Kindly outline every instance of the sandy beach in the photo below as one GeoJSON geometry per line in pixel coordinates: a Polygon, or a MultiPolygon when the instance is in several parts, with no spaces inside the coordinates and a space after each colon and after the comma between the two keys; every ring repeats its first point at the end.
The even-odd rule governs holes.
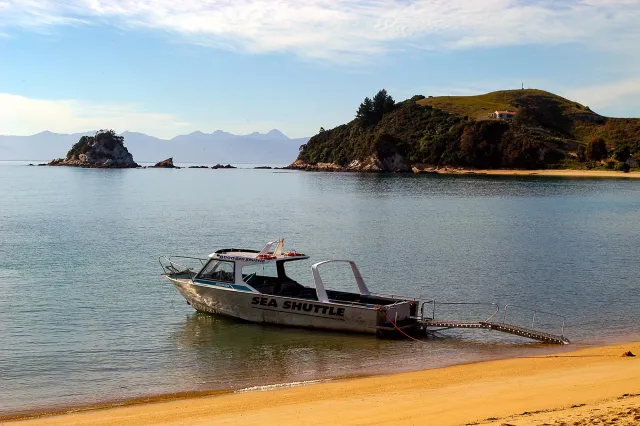
{"type": "Polygon", "coordinates": [[[434,171],[440,174],[459,174],[466,175],[471,174],[505,176],[536,176],[559,177],[592,178],[628,178],[635,179],[640,178],[640,172],[633,172],[625,173],[620,171],[608,170],[584,170],[562,169],[526,170],[504,170],[496,169],[482,170],[460,169],[439,169],[434,171]]]}
{"type": "Polygon", "coordinates": [[[577,350],[553,355],[483,362],[401,374],[332,381],[297,387],[198,397],[41,417],[7,423],[23,425],[232,425],[296,424],[315,425],[339,424],[346,425],[394,424],[409,425],[582,425],[599,424],[640,425],[640,357],[622,356],[627,351],[640,355],[640,342],[577,350]]]}

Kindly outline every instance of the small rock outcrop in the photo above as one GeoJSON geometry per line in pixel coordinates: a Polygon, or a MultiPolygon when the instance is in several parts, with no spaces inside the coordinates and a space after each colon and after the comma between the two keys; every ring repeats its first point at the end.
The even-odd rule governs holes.
{"type": "Polygon", "coordinates": [[[299,159],[290,165],[286,167],[286,169],[295,170],[313,171],[334,172],[339,172],[346,171],[346,168],[334,163],[322,162],[311,164],[306,163],[299,159]]]}
{"type": "Polygon", "coordinates": [[[256,166],[258,167],[254,167],[254,169],[259,170],[270,170],[274,168],[270,166],[256,166]]]}
{"type": "Polygon", "coordinates": [[[152,166],[154,168],[180,168],[173,164],[173,157],[172,157],[165,160],[159,162],[152,166]]]}
{"type": "Polygon", "coordinates": [[[310,171],[341,172],[372,172],[376,173],[385,172],[395,173],[412,172],[411,166],[404,157],[396,153],[386,156],[372,155],[365,159],[361,160],[354,160],[344,167],[334,163],[324,163],[320,162],[315,164],[308,164],[299,159],[286,168],[290,169],[310,171]]]}
{"type": "Polygon", "coordinates": [[[187,168],[194,169],[209,169],[209,167],[207,166],[202,165],[200,166],[190,166],[187,168]]]}
{"type": "Polygon", "coordinates": [[[210,167],[213,169],[236,169],[236,167],[230,165],[230,164],[225,165],[219,164],[215,164],[217,165],[210,167]]]}
{"type": "Polygon", "coordinates": [[[78,142],[68,151],[66,158],[62,158],[56,159],[48,163],[49,166],[70,166],[92,168],[135,168],[140,166],[133,159],[132,155],[124,145],[124,137],[118,135],[112,130],[100,130],[93,136],[82,136],[78,142]]]}

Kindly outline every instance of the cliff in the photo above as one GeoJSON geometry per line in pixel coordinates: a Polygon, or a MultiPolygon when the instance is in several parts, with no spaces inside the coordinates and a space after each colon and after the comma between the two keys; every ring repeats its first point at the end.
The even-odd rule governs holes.
{"type": "Polygon", "coordinates": [[[289,168],[306,170],[396,172],[412,171],[417,172],[446,167],[456,167],[486,169],[525,169],[606,167],[619,165],[626,159],[613,158],[618,148],[627,147],[631,156],[640,155],[640,119],[620,119],[604,117],[578,103],[541,90],[510,90],[469,97],[431,97],[417,96],[396,104],[387,100],[378,102],[382,106],[376,111],[376,101],[382,91],[371,100],[367,98],[360,107],[356,119],[330,130],[323,129],[300,148],[299,157],[289,168]],[[600,139],[608,150],[601,158],[588,158],[588,144],[595,139],[600,139]],[[514,119],[508,121],[492,118],[490,114],[501,109],[515,113],[514,119]]]}
{"type": "Polygon", "coordinates": [[[118,135],[112,130],[102,130],[95,133],[95,136],[82,136],[78,142],[68,151],[66,158],[55,159],[47,164],[51,166],[69,166],[95,168],[131,168],[140,167],[133,159],[133,157],[124,145],[124,137],[118,135]]]}

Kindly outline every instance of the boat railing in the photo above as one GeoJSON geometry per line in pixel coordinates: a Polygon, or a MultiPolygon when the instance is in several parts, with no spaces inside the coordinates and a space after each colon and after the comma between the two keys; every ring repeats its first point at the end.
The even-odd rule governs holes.
{"type": "Polygon", "coordinates": [[[371,295],[374,296],[392,299],[397,299],[403,302],[408,301],[414,301],[419,302],[424,299],[421,297],[410,296],[393,294],[383,293],[373,293],[372,291],[371,295]]]}
{"type": "Polygon", "coordinates": [[[564,338],[564,333],[566,320],[565,316],[556,313],[544,311],[528,307],[511,304],[506,304],[504,308],[504,312],[502,318],[502,323],[505,324],[509,323],[507,315],[510,311],[512,313],[515,311],[524,311],[532,313],[531,321],[531,325],[530,329],[535,330],[536,328],[536,322],[538,314],[542,314],[547,316],[551,316],[555,318],[559,318],[561,321],[561,332],[560,336],[564,338]]]}
{"type": "Polygon", "coordinates": [[[175,259],[180,259],[181,261],[188,260],[194,261],[196,260],[201,264],[200,268],[204,267],[208,259],[186,256],[160,256],[158,259],[159,263],[163,270],[165,274],[185,274],[189,275],[189,279],[194,279],[198,272],[194,270],[194,268],[186,266],[182,263],[178,263],[175,259]]]}
{"type": "Polygon", "coordinates": [[[495,309],[484,322],[491,322],[494,317],[499,313],[500,307],[497,303],[481,302],[438,302],[435,300],[429,300],[421,303],[420,314],[422,320],[436,320],[436,305],[449,306],[478,306],[491,307],[495,309]],[[425,317],[425,306],[431,305],[432,309],[431,315],[432,314],[431,318],[425,317]]]}
{"type": "Polygon", "coordinates": [[[491,328],[509,332],[514,332],[541,335],[545,338],[550,336],[557,341],[568,342],[564,337],[565,323],[565,316],[555,313],[541,310],[534,308],[512,304],[504,304],[502,315],[498,315],[501,307],[496,303],[470,302],[438,302],[431,300],[421,302],[419,321],[429,324],[451,328],[455,327],[468,328],[491,328]],[[478,321],[478,318],[472,320],[459,318],[436,318],[436,306],[492,306],[494,310],[486,319],[478,321]],[[562,320],[560,334],[551,333],[545,330],[558,326],[555,321],[549,321],[548,316],[562,320]],[[431,308],[431,317],[427,317],[425,311],[427,307],[431,308]]]}

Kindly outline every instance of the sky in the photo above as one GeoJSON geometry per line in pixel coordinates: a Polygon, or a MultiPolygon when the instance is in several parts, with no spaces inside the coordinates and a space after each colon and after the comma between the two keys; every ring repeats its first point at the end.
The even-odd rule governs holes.
{"type": "Polygon", "coordinates": [[[398,102],[414,95],[472,95],[497,90],[525,87],[547,90],[579,102],[604,115],[640,118],[640,0],[145,0],[0,0],[0,135],[28,135],[47,130],[63,134],[103,128],[143,132],[163,139],[196,131],[209,133],[219,129],[239,134],[278,129],[291,137],[313,136],[320,127],[331,128],[352,120],[360,102],[384,87],[398,102]]]}

